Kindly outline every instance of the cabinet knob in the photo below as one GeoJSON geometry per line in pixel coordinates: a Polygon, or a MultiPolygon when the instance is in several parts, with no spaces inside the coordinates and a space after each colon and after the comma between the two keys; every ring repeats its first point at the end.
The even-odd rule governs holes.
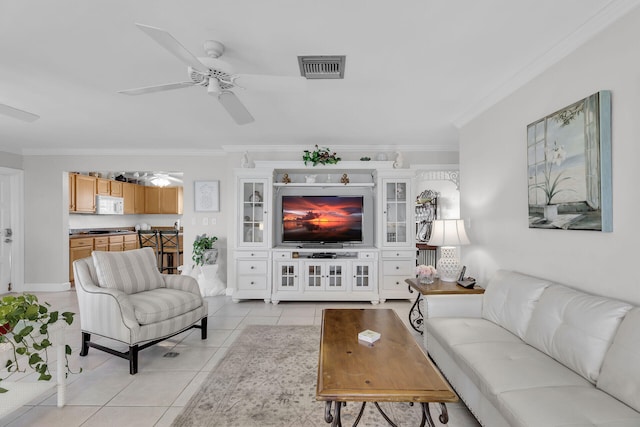
{"type": "Polygon", "coordinates": [[[256,282],[253,281],[251,281],[250,284],[252,285],[256,282]]]}
{"type": "Polygon", "coordinates": [[[251,271],[252,270],[256,268],[252,265],[253,266],[250,266],[251,271]]]}
{"type": "Polygon", "coordinates": [[[396,266],[396,270],[399,270],[399,266],[396,266]]]}

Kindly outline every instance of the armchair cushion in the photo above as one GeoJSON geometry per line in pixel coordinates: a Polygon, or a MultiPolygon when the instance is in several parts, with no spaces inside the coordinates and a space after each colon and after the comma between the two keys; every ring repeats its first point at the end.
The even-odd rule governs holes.
{"type": "Polygon", "coordinates": [[[101,287],[117,289],[129,294],[152,290],[158,288],[165,287],[164,281],[160,273],[157,268],[157,264],[154,252],[150,247],[122,252],[113,252],[93,251],[92,256],[97,274],[98,282],[101,287]]]}
{"type": "Polygon", "coordinates": [[[129,295],[129,299],[133,306],[136,319],[142,325],[160,322],[183,314],[191,311],[201,306],[202,302],[200,295],[174,289],[163,288],[149,291],[145,291],[129,295]]]}

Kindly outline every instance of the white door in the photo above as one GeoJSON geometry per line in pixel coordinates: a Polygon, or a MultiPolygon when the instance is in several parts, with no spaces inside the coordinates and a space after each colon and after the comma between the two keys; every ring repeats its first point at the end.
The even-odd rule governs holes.
{"type": "Polygon", "coordinates": [[[0,174],[0,294],[8,292],[11,279],[11,243],[12,239],[11,220],[11,176],[0,174]]]}

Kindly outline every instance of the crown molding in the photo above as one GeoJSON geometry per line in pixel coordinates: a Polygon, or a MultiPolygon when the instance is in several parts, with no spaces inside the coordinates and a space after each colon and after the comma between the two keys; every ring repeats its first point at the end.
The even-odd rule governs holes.
{"type": "MultiPolygon", "coordinates": [[[[320,146],[330,145],[332,151],[348,152],[381,151],[424,152],[455,152],[459,151],[459,147],[457,143],[455,145],[437,144],[431,144],[417,145],[413,144],[399,145],[348,145],[326,144],[317,144],[320,146]]],[[[289,152],[298,150],[301,151],[307,150],[314,147],[307,144],[296,144],[294,145],[223,145],[222,149],[227,152],[248,152],[252,153],[261,152],[289,152]]]]}
{"type": "Polygon", "coordinates": [[[488,94],[482,95],[469,104],[473,106],[452,120],[453,125],[460,128],[497,103],[507,97],[577,49],[640,4],[637,0],[614,0],[604,6],[600,12],[589,19],[571,34],[551,48],[545,53],[528,64],[501,85],[492,90],[488,94]]]}
{"type": "Polygon", "coordinates": [[[178,149],[156,149],[152,150],[146,149],[24,149],[21,154],[25,156],[36,156],[40,155],[61,156],[81,156],[85,155],[90,156],[94,155],[97,156],[224,156],[228,153],[222,150],[200,150],[178,149]]]}

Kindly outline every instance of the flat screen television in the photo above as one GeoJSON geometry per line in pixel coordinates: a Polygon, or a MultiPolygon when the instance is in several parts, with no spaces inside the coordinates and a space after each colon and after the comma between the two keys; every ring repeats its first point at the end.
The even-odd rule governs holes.
{"type": "Polygon", "coordinates": [[[283,226],[282,243],[322,243],[345,242],[363,242],[363,196],[323,196],[283,195],[282,200],[282,218],[283,226]]]}

